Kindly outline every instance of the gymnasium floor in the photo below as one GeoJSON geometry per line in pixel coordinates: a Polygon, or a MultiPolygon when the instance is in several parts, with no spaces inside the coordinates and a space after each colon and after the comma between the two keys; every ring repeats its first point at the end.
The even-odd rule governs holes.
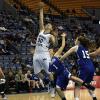
{"type": "MultiPolygon", "coordinates": [[[[20,94],[12,95],[8,95],[8,100],[60,100],[59,96],[57,96],[54,98],[50,98],[50,95],[47,93],[31,93],[27,94],[20,94]]],[[[87,91],[88,90],[81,90],[81,96],[80,100],[92,100],[87,91]]],[[[73,95],[74,97],[73,92],[73,90],[69,90],[65,91],[65,92],[67,99],[68,100],[74,100],[73,95]]],[[[96,93],[98,100],[100,100],[100,89],[96,89],[95,93],[96,93]]],[[[1,100],[1,99],[0,98],[0,100],[1,100]]]]}

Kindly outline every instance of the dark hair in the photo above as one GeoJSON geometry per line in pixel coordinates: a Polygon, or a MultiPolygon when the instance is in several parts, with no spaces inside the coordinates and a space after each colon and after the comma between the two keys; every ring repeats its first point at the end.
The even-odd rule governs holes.
{"type": "Polygon", "coordinates": [[[80,40],[80,44],[85,47],[88,48],[90,47],[90,42],[88,38],[84,36],[79,36],[78,39],[79,42],[80,40]]]}

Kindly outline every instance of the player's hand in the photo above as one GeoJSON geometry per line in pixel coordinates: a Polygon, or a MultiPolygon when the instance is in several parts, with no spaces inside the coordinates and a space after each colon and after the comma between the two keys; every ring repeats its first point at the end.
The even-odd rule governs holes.
{"type": "Polygon", "coordinates": [[[41,3],[40,1],[39,6],[40,9],[44,7],[44,3],[42,1],[41,3]]]}
{"type": "Polygon", "coordinates": [[[62,37],[66,37],[66,33],[62,33],[61,35],[62,37]]]}

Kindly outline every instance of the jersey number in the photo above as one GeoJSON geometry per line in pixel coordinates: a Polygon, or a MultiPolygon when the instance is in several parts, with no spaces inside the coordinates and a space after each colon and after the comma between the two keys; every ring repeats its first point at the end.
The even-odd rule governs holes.
{"type": "Polygon", "coordinates": [[[38,38],[38,42],[41,43],[43,42],[43,39],[42,38],[38,38]]]}
{"type": "Polygon", "coordinates": [[[83,57],[84,58],[88,58],[89,60],[90,57],[88,53],[88,51],[83,51],[82,49],[83,57]]]}

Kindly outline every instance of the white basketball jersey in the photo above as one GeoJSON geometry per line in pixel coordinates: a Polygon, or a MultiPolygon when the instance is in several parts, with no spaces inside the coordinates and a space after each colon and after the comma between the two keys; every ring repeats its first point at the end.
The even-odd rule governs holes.
{"type": "MultiPolygon", "coordinates": [[[[38,36],[37,39],[36,43],[36,47],[35,52],[49,52],[48,48],[49,48],[50,43],[49,42],[50,38],[50,34],[44,34],[44,31],[41,31],[38,36]]],[[[44,54],[44,56],[45,56],[45,55],[44,54]]]]}

